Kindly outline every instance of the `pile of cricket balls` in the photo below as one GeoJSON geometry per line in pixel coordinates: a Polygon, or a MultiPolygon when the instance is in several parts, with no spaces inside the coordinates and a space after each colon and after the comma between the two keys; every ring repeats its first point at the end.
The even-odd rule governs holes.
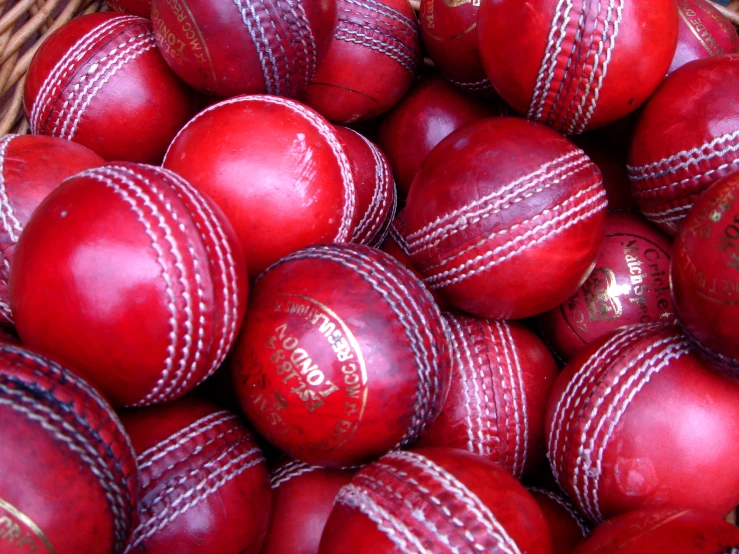
{"type": "Polygon", "coordinates": [[[739,57],[738,32],[708,1],[694,0],[422,0],[419,14],[404,0],[133,0],[109,0],[118,12],[79,16],[53,33],[37,50],[25,80],[24,110],[32,134],[0,137],[0,554],[151,554],[739,554],[739,529],[728,521],[739,500],[739,57]]]}

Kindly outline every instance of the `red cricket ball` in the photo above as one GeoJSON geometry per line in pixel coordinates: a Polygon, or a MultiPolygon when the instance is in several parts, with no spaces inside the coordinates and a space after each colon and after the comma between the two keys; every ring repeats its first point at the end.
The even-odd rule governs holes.
{"type": "Polygon", "coordinates": [[[351,129],[339,126],[333,126],[350,164],[356,193],[355,210],[352,226],[351,242],[376,246],[382,244],[395,215],[397,203],[396,187],[387,158],[377,146],[360,134],[351,129]]]}
{"type": "Polygon", "coordinates": [[[321,468],[296,461],[289,461],[282,464],[272,472],[270,479],[273,497],[273,508],[269,531],[261,554],[317,554],[323,530],[333,507],[334,500],[341,487],[349,483],[354,473],[353,471],[321,468]]]}
{"type": "Polygon", "coordinates": [[[687,554],[735,554],[739,548],[739,528],[717,517],[690,510],[666,509],[654,509],[631,512],[611,519],[596,528],[588,539],[575,550],[575,554],[637,554],[652,553],[687,554]]]}
{"type": "Polygon", "coordinates": [[[686,336],[674,325],[653,323],[629,328],[592,344],[572,360],[557,380],[550,396],[547,414],[548,455],[559,484],[582,513],[595,522],[636,509],[658,507],[696,509],[723,516],[739,503],[739,466],[733,462],[739,454],[739,429],[736,424],[739,417],[739,385],[708,370],[686,336]]]}
{"type": "Polygon", "coordinates": [[[192,398],[183,398],[171,404],[123,412],[121,418],[136,451],[141,483],[137,525],[130,538],[126,554],[142,552],[149,554],[198,554],[204,551],[222,554],[259,554],[267,532],[271,509],[271,496],[268,473],[263,455],[252,434],[233,413],[219,409],[208,402],[192,398]]]}
{"type": "Polygon", "coordinates": [[[677,49],[667,74],[692,61],[726,53],[733,53],[739,51],[739,36],[736,29],[730,21],[710,3],[704,0],[678,0],[679,28],[677,49]]]}
{"type": "Polygon", "coordinates": [[[11,306],[22,343],[50,354],[91,380],[116,405],[139,405],[172,400],[194,388],[221,364],[235,338],[245,310],[247,287],[245,260],[232,229],[214,204],[173,173],[156,167],[123,163],[107,165],[78,174],[56,189],[34,212],[16,246],[10,282],[11,306]]]}
{"type": "Polygon", "coordinates": [[[413,265],[419,270],[428,286],[439,291],[453,306],[478,316],[501,319],[518,319],[541,313],[556,306],[577,290],[591,271],[604,236],[606,197],[599,170],[580,149],[556,132],[540,124],[517,118],[488,118],[458,130],[441,142],[426,159],[410,190],[406,206],[406,241],[413,265]]]}
{"type": "Polygon", "coordinates": [[[24,104],[26,115],[32,132],[72,140],[90,148],[106,160],[159,163],[170,141],[197,109],[195,95],[170,71],[157,49],[150,21],[141,17],[104,13],[79,17],[69,22],[44,41],[31,62],[25,83],[24,104]]]}
{"type": "Polygon", "coordinates": [[[739,273],[739,174],[733,173],[710,186],[699,198],[686,219],[675,243],[674,257],[671,272],[671,283],[676,312],[683,327],[696,341],[697,346],[711,365],[739,379],[739,273]]]}
{"type": "Polygon", "coordinates": [[[217,0],[153,0],[151,13],[157,45],[166,61],[178,76],[195,88],[203,92],[223,97],[245,94],[264,93],[294,97],[311,81],[327,48],[336,23],[336,1],[290,0],[258,3],[251,0],[236,0],[225,2],[217,0]]]}
{"type": "Polygon", "coordinates": [[[518,112],[567,134],[576,134],[620,119],[637,109],[659,86],[674,56],[678,34],[677,8],[674,0],[614,0],[594,2],[580,2],[556,0],[537,0],[526,2],[518,0],[485,0],[481,3],[478,19],[479,48],[484,68],[495,90],[518,112]]]}
{"type": "Polygon", "coordinates": [[[669,323],[675,320],[669,281],[672,240],[637,212],[610,212],[606,219],[606,237],[598,257],[595,268],[580,289],[558,307],[538,317],[539,328],[547,341],[565,361],[569,360],[586,345],[617,329],[632,325],[660,321],[669,323]]]}
{"type": "Polygon", "coordinates": [[[0,206],[2,213],[2,225],[0,229],[0,309],[0,324],[12,325],[13,321],[9,303],[9,279],[14,249],[20,235],[32,213],[45,197],[65,179],[87,169],[105,164],[104,160],[87,148],[76,143],[52,137],[29,135],[6,135],[0,139],[0,206]]]}
{"type": "Polygon", "coordinates": [[[233,226],[245,251],[251,278],[255,278],[277,260],[299,249],[313,244],[348,241],[352,237],[357,198],[351,165],[335,129],[319,114],[297,102],[277,97],[256,95],[233,98],[214,105],[200,113],[181,130],[167,151],[164,166],[180,175],[209,196],[221,207],[233,226]]]}
{"type": "Polygon", "coordinates": [[[739,91],[739,54],[727,54],[693,62],[681,68],[666,79],[644,108],[635,131],[629,157],[629,173],[633,194],[646,217],[674,236],[699,195],[715,180],[739,169],[739,124],[732,92],[739,91]]]}
{"type": "Polygon", "coordinates": [[[121,554],[133,524],[139,486],[135,455],[120,422],[110,406],[90,385],[53,361],[18,347],[2,344],[0,348],[0,416],[3,426],[0,454],[3,464],[0,480],[0,551],[7,553],[23,552],[58,553],[121,554]]]}
{"type": "Polygon", "coordinates": [[[534,499],[510,474],[488,459],[461,450],[442,448],[424,448],[409,452],[395,451],[361,469],[338,494],[321,542],[320,554],[336,554],[349,552],[353,554],[408,553],[454,553],[465,554],[490,553],[551,554],[548,526],[534,499]]]}
{"type": "Polygon", "coordinates": [[[477,18],[481,0],[420,0],[419,16],[421,36],[429,56],[442,75],[457,86],[470,93],[483,96],[495,94],[483,67],[478,48],[477,18]]]}
{"type": "Polygon", "coordinates": [[[408,194],[412,182],[426,157],[441,140],[462,126],[485,117],[504,114],[502,105],[495,108],[467,96],[459,91],[439,76],[431,76],[420,79],[398,105],[385,117],[379,132],[378,143],[387,156],[396,178],[400,194],[404,197],[408,194]]]}
{"type": "Polygon", "coordinates": [[[106,4],[114,11],[122,13],[126,13],[142,17],[149,18],[151,17],[152,4],[152,0],[106,0],[106,4]]]}
{"type": "Polygon", "coordinates": [[[590,533],[590,528],[588,524],[565,497],[561,494],[544,489],[536,488],[528,488],[529,492],[537,503],[547,522],[551,534],[553,554],[572,554],[577,545],[581,543],[590,533]]]}
{"type": "Polygon", "coordinates": [[[411,85],[422,62],[420,37],[416,15],[407,0],[337,0],[338,23],[326,56],[319,66],[312,81],[306,86],[301,97],[304,102],[315,109],[332,122],[346,124],[370,119],[385,112],[400,101],[411,85]]]}
{"type": "Polygon", "coordinates": [[[414,442],[439,413],[449,390],[450,361],[443,319],[431,297],[418,280],[388,254],[365,246],[337,245],[309,247],[282,259],[259,278],[250,296],[250,305],[241,334],[229,359],[242,408],[258,431],[270,442],[296,459],[315,465],[340,467],[360,463],[414,442]]]}
{"type": "Polygon", "coordinates": [[[487,457],[520,479],[529,470],[538,466],[545,458],[544,421],[548,394],[554,383],[558,370],[556,363],[546,346],[536,335],[521,324],[515,322],[491,321],[450,314],[444,314],[450,329],[452,353],[452,380],[449,394],[440,414],[424,434],[418,445],[457,448],[487,457]]]}

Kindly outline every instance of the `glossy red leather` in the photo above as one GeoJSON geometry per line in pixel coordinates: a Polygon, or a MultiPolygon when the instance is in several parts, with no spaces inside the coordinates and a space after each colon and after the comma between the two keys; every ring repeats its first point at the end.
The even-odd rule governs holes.
{"type": "Polygon", "coordinates": [[[563,133],[574,134],[599,127],[622,118],[637,109],[658,87],[669,67],[676,50],[678,31],[677,7],[674,0],[657,0],[646,3],[636,0],[611,0],[607,2],[562,2],[558,0],[539,0],[533,3],[516,0],[482,0],[478,18],[479,49],[484,68],[493,86],[503,99],[521,114],[546,124],[563,133]]]}
{"type": "Polygon", "coordinates": [[[334,123],[348,124],[373,118],[385,112],[393,106],[405,95],[414,79],[422,62],[421,45],[416,15],[407,0],[337,0],[338,23],[326,57],[319,66],[314,77],[304,90],[301,99],[334,123]]]}
{"type": "Polygon", "coordinates": [[[590,537],[575,550],[575,554],[638,554],[663,552],[673,554],[730,554],[739,548],[739,528],[715,516],[706,515],[696,511],[669,509],[636,511],[616,517],[604,523],[595,529],[590,537]]]}
{"type": "Polygon", "coordinates": [[[548,525],[552,541],[552,554],[572,554],[576,546],[585,540],[591,530],[589,525],[580,515],[568,500],[562,494],[544,489],[534,488],[527,488],[541,510],[548,525]]]}
{"type": "Polygon", "coordinates": [[[556,381],[549,400],[546,422],[548,455],[559,484],[580,512],[594,522],[642,508],[695,509],[723,517],[739,503],[739,467],[732,461],[739,452],[739,430],[735,424],[739,415],[739,384],[709,370],[684,334],[674,325],[655,323],[627,328],[590,344],[569,363],[556,381]]]}
{"type": "Polygon", "coordinates": [[[421,448],[408,452],[395,451],[362,468],[339,494],[325,529],[319,554],[335,554],[349,552],[356,554],[388,554],[412,550],[438,553],[519,552],[530,554],[547,554],[552,553],[547,525],[536,503],[524,487],[504,470],[488,459],[460,450],[440,448],[421,448]]]}
{"type": "Polygon", "coordinates": [[[408,194],[411,184],[426,157],[437,144],[452,132],[469,123],[492,115],[503,115],[503,107],[492,106],[470,97],[460,92],[439,76],[428,76],[419,80],[402,100],[384,119],[378,135],[378,143],[387,156],[396,179],[400,195],[404,198],[408,194]]]}
{"type": "Polygon", "coordinates": [[[598,169],[580,149],[556,132],[540,124],[518,118],[501,117],[482,120],[459,129],[441,142],[427,158],[412,185],[405,208],[407,245],[412,262],[430,288],[437,290],[454,306],[477,316],[498,319],[519,319],[542,313],[561,303],[582,284],[592,269],[604,236],[606,196],[598,169]]]}
{"type": "Polygon", "coordinates": [[[737,275],[739,271],[739,174],[735,173],[715,182],[700,197],[686,219],[676,239],[671,274],[672,291],[676,312],[683,327],[695,341],[700,350],[712,367],[739,379],[739,292],[737,275]]]}
{"type": "Polygon", "coordinates": [[[252,280],[278,259],[312,244],[348,241],[351,237],[357,200],[350,162],[333,127],[319,114],[295,101],[269,96],[240,96],[214,105],[199,114],[185,126],[171,144],[163,166],[176,172],[214,200],[222,209],[235,229],[246,255],[252,280]]]}
{"type": "Polygon", "coordinates": [[[713,6],[704,0],[678,0],[679,29],[677,49],[668,72],[669,74],[689,62],[717,55],[739,51],[739,35],[732,23],[713,6]]]}
{"type": "Polygon", "coordinates": [[[273,513],[270,524],[270,529],[261,554],[317,554],[323,530],[333,507],[334,500],[341,487],[349,483],[354,473],[350,470],[325,469],[295,461],[282,462],[272,473],[270,478],[273,496],[273,513]]]}
{"type": "Polygon", "coordinates": [[[251,431],[242,424],[237,415],[202,400],[183,398],[171,404],[123,412],[121,417],[137,453],[142,488],[138,508],[138,522],[129,540],[127,553],[176,554],[258,554],[266,536],[271,510],[271,496],[268,473],[263,455],[251,431]]]}
{"type": "Polygon", "coordinates": [[[15,246],[22,231],[34,210],[46,196],[64,180],[84,170],[105,164],[104,160],[87,148],[73,142],[51,137],[31,135],[7,135],[0,138],[0,179],[1,189],[0,202],[4,216],[3,224],[0,228],[0,282],[0,324],[11,325],[13,321],[9,303],[9,277],[15,246]]]}
{"type": "Polygon", "coordinates": [[[441,74],[457,86],[472,94],[484,96],[494,94],[492,86],[483,68],[478,49],[477,22],[480,0],[422,0],[420,4],[419,15],[421,37],[428,54],[441,74]]]}
{"type": "Polygon", "coordinates": [[[0,477],[0,551],[7,553],[21,552],[99,554],[121,554],[133,525],[139,486],[135,456],[121,424],[110,406],[93,387],[53,361],[21,348],[2,344],[0,348],[0,415],[3,425],[0,453],[4,464],[0,477]]]}
{"type": "Polygon", "coordinates": [[[444,314],[450,330],[452,353],[452,382],[449,394],[440,414],[420,439],[419,446],[437,446],[466,450],[490,459],[519,479],[530,470],[545,460],[544,419],[548,395],[558,372],[556,363],[546,346],[535,334],[517,322],[492,321],[451,314],[444,314]]]}
{"type": "Polygon", "coordinates": [[[610,212],[606,219],[606,237],[598,256],[595,268],[581,288],[558,307],[538,317],[538,325],[547,342],[564,361],[568,361],[586,345],[615,330],[626,326],[660,321],[670,323],[676,321],[670,290],[670,261],[672,257],[672,239],[636,212],[610,212]]]}
{"type": "Polygon", "coordinates": [[[249,309],[241,335],[229,359],[242,410],[263,437],[292,457],[312,465],[346,467],[377,458],[394,447],[412,444],[440,411],[449,389],[450,356],[441,314],[422,284],[398,262],[379,250],[349,243],[306,248],[282,259],[260,277],[251,293],[249,309]]]}
{"type": "Polygon", "coordinates": [[[674,236],[699,195],[715,180],[739,169],[739,117],[730,91],[739,90],[739,54],[727,54],[693,62],[676,71],[666,79],[644,108],[635,131],[629,155],[629,175],[632,185],[632,192],[646,217],[674,236]]]}
{"type": "Polygon", "coordinates": [[[164,58],[175,73],[194,88],[202,92],[222,97],[263,93],[294,97],[311,81],[333,35],[337,14],[335,1],[299,0],[284,2],[277,0],[266,0],[258,4],[248,0],[225,2],[214,0],[152,0],[152,18],[156,40],[164,58]]]}
{"type": "Polygon", "coordinates": [[[72,140],[90,148],[106,160],[148,163],[159,163],[170,141],[197,109],[197,97],[170,70],[157,50],[150,22],[141,17],[104,13],[79,17],[69,22],[44,41],[31,62],[25,84],[24,95],[25,112],[32,132],[72,140]]]}
{"type": "Polygon", "coordinates": [[[392,171],[385,155],[376,145],[357,132],[345,127],[335,126],[334,129],[350,163],[355,190],[355,210],[352,226],[351,242],[376,246],[382,243],[394,218],[397,204],[396,186],[392,175],[392,171]]]}
{"type": "Polygon", "coordinates": [[[177,176],[158,167],[120,163],[92,169],[66,181],[39,206],[30,219],[16,247],[10,281],[11,307],[22,343],[52,355],[94,383],[115,406],[171,401],[197,386],[221,364],[238,331],[246,304],[247,285],[245,261],[234,233],[216,206],[177,176]]]}

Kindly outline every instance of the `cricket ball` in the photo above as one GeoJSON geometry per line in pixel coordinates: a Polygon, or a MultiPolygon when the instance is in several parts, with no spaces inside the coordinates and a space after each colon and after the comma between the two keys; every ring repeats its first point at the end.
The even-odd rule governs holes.
{"type": "Polygon", "coordinates": [[[341,487],[349,483],[355,471],[321,468],[293,460],[282,464],[272,472],[270,477],[273,499],[273,512],[270,525],[270,529],[261,554],[317,554],[323,530],[333,507],[334,500],[341,487]]]}
{"type": "Polygon", "coordinates": [[[229,2],[214,0],[153,0],[151,15],[157,44],[165,60],[178,76],[199,91],[221,97],[262,93],[294,97],[313,79],[318,65],[326,51],[336,23],[336,2],[316,0],[270,0],[258,3],[251,0],[236,0],[229,2]]]}
{"type": "Polygon", "coordinates": [[[57,31],[43,43],[31,61],[24,88],[24,108],[32,133],[52,136],[75,141],[91,149],[107,161],[126,161],[156,164],[160,162],[170,141],[197,109],[196,97],[170,70],[157,49],[150,21],[140,17],[107,13],[76,17],[57,31]]]}
{"type": "Polygon", "coordinates": [[[311,465],[345,467],[373,459],[394,448],[411,445],[439,413],[447,395],[450,381],[450,357],[442,315],[421,283],[397,261],[381,251],[364,246],[341,244],[306,248],[282,259],[262,275],[251,292],[249,309],[242,332],[229,359],[242,409],[260,434],[288,455],[311,465]]]}
{"type": "Polygon", "coordinates": [[[114,405],[142,405],[169,401],[187,393],[215,371],[233,343],[245,310],[247,287],[245,260],[234,233],[215,205],[179,177],[164,169],[136,164],[110,164],[78,174],[53,191],[35,211],[16,246],[10,280],[11,307],[22,343],[51,355],[92,381],[114,405]]]}
{"type": "Polygon", "coordinates": [[[395,451],[362,468],[338,494],[321,542],[320,554],[337,554],[349,551],[355,554],[371,554],[396,552],[477,554],[481,552],[543,554],[551,554],[549,533],[545,519],[533,498],[515,478],[489,459],[456,449],[438,448],[423,448],[409,452],[395,451]]]}
{"type": "Polygon", "coordinates": [[[682,325],[711,366],[739,379],[739,330],[736,323],[739,318],[739,174],[734,173],[714,183],[700,197],[686,219],[676,239],[671,275],[672,292],[677,314],[682,325]]]}
{"type": "Polygon", "coordinates": [[[214,200],[228,217],[245,251],[252,280],[278,259],[312,244],[350,241],[357,202],[351,163],[334,128],[319,114],[297,102],[279,97],[254,95],[237,97],[216,104],[197,115],[180,131],[167,152],[164,167],[176,172],[214,200]]]}
{"type": "Polygon", "coordinates": [[[437,290],[455,307],[480,317],[503,319],[525,318],[554,308],[576,291],[591,271],[603,239],[607,201],[599,170],[580,149],[558,133],[540,124],[518,118],[501,117],[482,120],[459,129],[441,142],[426,159],[411,188],[406,205],[406,241],[412,262],[430,288],[437,290]]]}
{"type": "Polygon", "coordinates": [[[548,344],[554,348],[559,356],[566,361],[570,359],[586,345],[617,329],[632,325],[661,321],[669,323],[675,320],[669,282],[672,239],[636,212],[610,212],[606,219],[606,237],[599,254],[595,268],[580,289],[558,307],[538,317],[538,325],[548,344]]]}
{"type": "Polygon", "coordinates": [[[731,91],[739,91],[739,54],[726,54],[692,62],[671,74],[644,107],[635,131],[629,155],[629,176],[632,186],[632,192],[645,216],[673,236],[677,234],[683,220],[700,194],[715,180],[739,169],[739,124],[731,91]]]}
{"type": "Polygon", "coordinates": [[[136,452],[141,484],[137,525],[131,534],[126,553],[169,554],[202,554],[205,545],[208,551],[223,554],[258,554],[267,532],[271,508],[271,495],[265,459],[252,434],[240,421],[237,415],[203,400],[188,397],[166,405],[123,411],[121,418],[136,452]]]}
{"type": "Polygon", "coordinates": [[[486,72],[494,88],[516,111],[566,134],[576,134],[599,127],[622,118],[634,111],[657,89],[668,69],[675,53],[678,34],[677,6],[674,0],[611,0],[599,2],[580,2],[556,0],[535,0],[527,3],[516,0],[483,0],[481,4],[477,23],[480,54],[486,72]]]}
{"type": "Polygon", "coordinates": [[[403,99],[384,119],[379,131],[378,142],[393,169],[400,195],[406,198],[412,182],[426,157],[440,141],[459,128],[469,123],[494,115],[504,115],[502,106],[494,108],[462,93],[439,76],[428,76],[418,81],[403,99]]]}
{"type": "Polygon", "coordinates": [[[704,0],[678,0],[679,27],[677,48],[668,73],[669,74],[689,62],[717,55],[739,51],[739,36],[733,24],[712,5],[704,0]]]}
{"type": "Polygon", "coordinates": [[[397,200],[396,188],[391,169],[386,157],[378,147],[359,133],[345,127],[334,126],[334,130],[345,152],[350,165],[356,194],[355,199],[355,210],[352,226],[351,242],[373,246],[379,246],[383,242],[395,215],[397,200]]]}
{"type": "Polygon", "coordinates": [[[45,197],[65,179],[85,170],[105,164],[104,160],[87,148],[73,142],[51,137],[31,135],[6,135],[0,138],[0,209],[2,213],[2,224],[0,231],[0,325],[13,325],[9,296],[9,278],[14,249],[19,237],[32,213],[45,197]]]}
{"type": "Polygon", "coordinates": [[[302,93],[301,99],[334,123],[348,124],[373,118],[385,112],[398,103],[408,90],[416,76],[422,62],[421,45],[416,15],[407,0],[337,0],[338,23],[325,58],[318,67],[314,77],[302,93]]]}
{"type": "Polygon", "coordinates": [[[419,11],[420,30],[422,39],[429,56],[442,75],[458,87],[472,94],[483,96],[495,94],[483,67],[478,48],[477,23],[480,0],[421,0],[419,11]]]}
{"type": "Polygon", "coordinates": [[[572,554],[576,546],[582,542],[591,532],[590,526],[563,495],[549,490],[538,488],[527,488],[541,510],[546,520],[551,534],[553,554],[572,554]]]}
{"type": "Polygon", "coordinates": [[[548,394],[559,370],[546,345],[532,332],[518,322],[490,321],[460,315],[444,314],[450,330],[450,341],[452,349],[452,378],[450,392],[440,414],[422,437],[419,446],[435,446],[461,449],[489,458],[519,479],[530,470],[538,466],[545,459],[544,421],[548,394]]]}
{"type": "Polygon", "coordinates": [[[139,487],[135,455],[118,417],[96,390],[83,380],[51,360],[21,348],[4,344],[0,348],[0,417],[4,423],[0,445],[3,467],[0,477],[0,551],[11,552],[121,554],[132,528],[139,487]]]}
{"type": "Polygon", "coordinates": [[[643,554],[647,552],[663,552],[673,554],[734,554],[739,548],[739,528],[717,517],[696,511],[679,509],[653,509],[632,512],[613,518],[597,527],[588,539],[575,550],[575,554],[643,554]]]}
{"type": "Polygon", "coordinates": [[[591,521],[598,522],[622,513],[643,508],[673,508],[702,510],[723,517],[739,503],[739,467],[731,462],[739,453],[739,430],[735,424],[739,415],[739,384],[710,371],[677,325],[652,323],[627,328],[590,345],[572,360],[558,378],[550,395],[546,423],[549,458],[557,481],[581,513],[591,521]]]}

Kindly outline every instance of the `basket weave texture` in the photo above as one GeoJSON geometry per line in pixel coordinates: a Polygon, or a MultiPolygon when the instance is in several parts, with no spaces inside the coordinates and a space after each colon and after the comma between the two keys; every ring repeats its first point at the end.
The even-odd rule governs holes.
{"type": "Polygon", "coordinates": [[[77,15],[107,10],[103,0],[0,0],[0,135],[12,132],[22,134],[28,132],[28,127],[23,117],[22,101],[23,85],[28,67],[34,54],[44,39],[65,23],[77,15]]]}

